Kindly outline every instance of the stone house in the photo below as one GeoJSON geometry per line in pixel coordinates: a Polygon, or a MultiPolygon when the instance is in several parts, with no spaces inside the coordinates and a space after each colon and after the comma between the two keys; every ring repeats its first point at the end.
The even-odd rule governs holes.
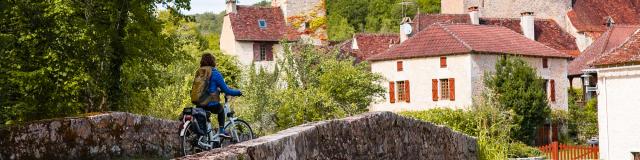
{"type": "Polygon", "coordinates": [[[537,70],[538,74],[547,81],[545,86],[552,108],[567,110],[567,90],[569,83],[566,78],[569,55],[527,38],[505,27],[485,25],[453,24],[436,23],[425,28],[407,40],[382,53],[370,57],[372,72],[381,74],[387,81],[380,85],[387,86],[388,91],[385,95],[385,100],[381,100],[371,105],[369,110],[376,111],[391,111],[422,110],[440,107],[465,109],[473,105],[474,99],[479,97],[484,89],[483,79],[484,73],[494,71],[495,64],[501,55],[515,55],[521,57],[537,70]]]}
{"type": "Polygon", "coordinates": [[[622,44],[627,42],[628,38],[636,32],[640,27],[640,25],[611,25],[599,38],[594,41],[594,43],[584,50],[581,55],[577,57],[569,63],[568,70],[568,75],[570,80],[575,79],[581,80],[579,84],[583,86],[582,89],[585,97],[582,97],[585,101],[597,97],[597,92],[598,76],[593,62],[597,60],[603,55],[607,55],[623,47],[622,44]]]}
{"type": "Polygon", "coordinates": [[[581,51],[585,49],[606,30],[603,24],[610,20],[620,24],[640,24],[640,3],[636,0],[555,0],[551,1],[547,0],[442,0],[441,5],[441,14],[464,14],[467,8],[472,7],[479,7],[479,16],[487,18],[517,18],[521,12],[535,12],[538,18],[549,19],[555,21],[562,29],[575,37],[576,44],[581,51]]]}
{"type": "Polygon", "coordinates": [[[242,65],[248,66],[252,64],[270,70],[274,68],[277,59],[282,56],[283,50],[282,45],[278,42],[292,42],[299,41],[310,44],[318,45],[322,45],[326,43],[326,23],[313,23],[325,16],[324,1],[320,0],[306,0],[304,4],[295,0],[274,0],[271,7],[262,7],[237,5],[236,0],[226,0],[226,14],[224,18],[220,39],[220,48],[223,53],[237,57],[239,61],[242,65]]]}
{"type": "MultiPolygon", "coordinates": [[[[640,157],[640,130],[640,95],[637,93],[640,92],[640,64],[640,29],[635,25],[632,35],[617,37],[614,35],[609,39],[613,41],[622,40],[619,46],[615,46],[588,64],[589,66],[593,66],[597,73],[598,89],[597,87],[598,105],[599,147],[600,159],[608,159],[612,160],[625,159],[639,159],[640,157]]],[[[615,27],[604,34],[612,34],[616,33],[615,27]]],[[[628,29],[621,26],[621,29],[628,29]]],[[[604,46],[610,46],[604,43],[604,46]]]]}

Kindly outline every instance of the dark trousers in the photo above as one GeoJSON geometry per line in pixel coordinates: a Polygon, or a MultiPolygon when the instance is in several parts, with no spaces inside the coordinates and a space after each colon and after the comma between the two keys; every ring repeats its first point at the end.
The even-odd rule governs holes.
{"type": "MultiPolygon", "coordinates": [[[[217,114],[217,118],[218,124],[220,128],[223,128],[224,126],[225,119],[224,110],[221,104],[216,104],[218,105],[208,106],[199,106],[197,107],[202,108],[212,113],[217,114]]],[[[212,114],[207,114],[207,121],[210,122],[210,115],[212,114]]]]}

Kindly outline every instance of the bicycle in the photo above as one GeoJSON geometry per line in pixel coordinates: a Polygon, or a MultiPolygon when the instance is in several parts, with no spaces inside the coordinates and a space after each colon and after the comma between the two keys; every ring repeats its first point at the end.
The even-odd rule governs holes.
{"type": "Polygon", "coordinates": [[[230,133],[230,138],[225,138],[221,137],[218,128],[213,135],[213,128],[209,122],[207,122],[207,127],[205,135],[200,135],[192,129],[191,125],[199,125],[194,123],[192,114],[194,107],[188,107],[183,109],[182,123],[180,131],[182,154],[184,156],[204,151],[222,147],[250,140],[254,138],[254,134],[250,126],[246,121],[234,116],[235,112],[230,110],[230,96],[225,96],[224,111],[225,119],[227,119],[224,126],[225,132],[230,133]]]}

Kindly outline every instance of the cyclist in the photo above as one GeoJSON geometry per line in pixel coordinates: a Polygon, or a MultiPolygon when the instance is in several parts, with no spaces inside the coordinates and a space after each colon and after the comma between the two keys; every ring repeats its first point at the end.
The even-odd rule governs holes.
{"type": "MultiPolygon", "coordinates": [[[[222,91],[225,95],[234,96],[240,96],[243,94],[240,90],[229,88],[227,84],[225,83],[223,75],[218,71],[216,67],[215,58],[212,54],[208,53],[204,53],[201,58],[200,67],[210,66],[212,69],[211,76],[209,80],[209,84],[206,94],[212,97],[210,102],[205,106],[196,106],[202,108],[213,113],[217,114],[217,119],[219,126],[219,132],[221,137],[229,138],[231,137],[224,132],[224,126],[225,118],[223,106],[221,105],[219,96],[222,91]]],[[[210,121],[210,117],[208,116],[206,121],[210,121]]]]}

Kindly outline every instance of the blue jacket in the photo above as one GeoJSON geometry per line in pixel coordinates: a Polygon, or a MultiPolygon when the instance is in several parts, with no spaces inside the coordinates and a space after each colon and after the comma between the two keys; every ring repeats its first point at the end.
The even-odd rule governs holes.
{"type": "MultiPolygon", "coordinates": [[[[238,96],[242,95],[241,91],[234,89],[229,88],[226,83],[225,84],[224,78],[220,72],[215,68],[212,69],[212,70],[208,92],[211,93],[218,91],[218,89],[223,93],[227,95],[234,96],[238,96]]],[[[209,102],[208,106],[212,106],[220,104],[219,102],[209,102]]]]}

